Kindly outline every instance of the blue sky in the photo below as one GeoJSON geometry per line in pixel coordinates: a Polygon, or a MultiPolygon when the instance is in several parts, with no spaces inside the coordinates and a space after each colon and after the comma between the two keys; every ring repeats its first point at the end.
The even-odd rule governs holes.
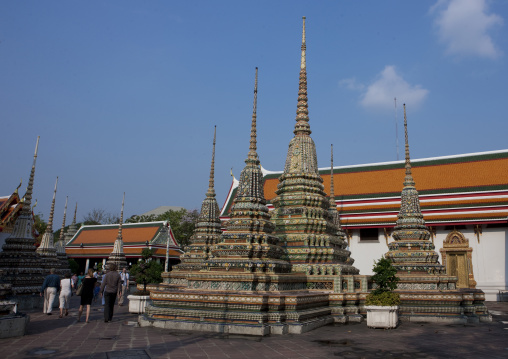
{"type": "Polygon", "coordinates": [[[0,196],[12,193],[22,177],[26,186],[37,135],[41,135],[34,193],[39,202],[36,211],[48,218],[55,178],[59,176],[55,228],[60,226],[66,195],[71,209],[78,201],[78,221],[94,207],[118,214],[124,190],[126,194],[125,216],[139,214],[164,204],[199,209],[207,188],[214,128],[217,124],[216,189],[219,206],[223,204],[231,182],[230,167],[238,178],[248,151],[255,67],[259,67],[258,106],[258,151],[262,165],[269,170],[283,170],[288,143],[292,139],[297,100],[302,16],[307,16],[307,62],[310,122],[320,167],[329,167],[329,147],[333,142],[336,166],[397,160],[394,97],[398,97],[398,127],[401,157],[403,152],[402,102],[406,102],[412,158],[420,158],[507,149],[507,112],[508,1],[459,0],[433,1],[285,1],[0,1],[0,100],[2,171],[0,178],[0,196]]]}

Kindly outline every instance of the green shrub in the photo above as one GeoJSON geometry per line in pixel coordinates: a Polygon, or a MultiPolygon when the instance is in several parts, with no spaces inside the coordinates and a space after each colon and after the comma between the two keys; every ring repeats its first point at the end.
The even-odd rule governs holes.
{"type": "Polygon", "coordinates": [[[377,285],[377,288],[375,289],[367,296],[365,304],[367,305],[382,306],[395,306],[400,304],[400,298],[399,294],[393,292],[397,287],[399,279],[396,275],[397,271],[392,265],[390,260],[383,257],[374,263],[373,272],[375,273],[371,278],[373,282],[377,285]]]}
{"type": "MultiPolygon", "coordinates": [[[[156,283],[161,283],[162,279],[161,275],[163,271],[163,265],[153,260],[150,260],[153,255],[154,250],[148,249],[143,249],[142,254],[142,259],[138,263],[133,265],[130,270],[131,275],[135,276],[136,283],[143,284],[143,293],[147,293],[146,286],[147,284],[156,283]]],[[[147,294],[140,294],[145,295],[147,294]]]]}
{"type": "Polygon", "coordinates": [[[365,305],[380,306],[396,306],[400,304],[400,294],[389,291],[386,291],[379,294],[373,292],[367,295],[365,305]]]}

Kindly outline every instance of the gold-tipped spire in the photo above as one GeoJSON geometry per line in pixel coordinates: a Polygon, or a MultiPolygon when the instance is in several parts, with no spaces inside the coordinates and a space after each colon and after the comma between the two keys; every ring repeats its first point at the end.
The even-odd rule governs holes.
{"type": "Polygon", "coordinates": [[[117,239],[122,240],[122,225],[123,221],[124,205],[125,197],[125,193],[124,191],[123,197],[121,210],[121,214],[119,224],[119,229],[117,237],[117,239]]]}
{"type": "Polygon", "coordinates": [[[414,186],[415,184],[414,180],[412,176],[410,158],[408,139],[407,121],[406,114],[406,108],[405,104],[403,104],[404,114],[404,119],[405,141],[405,166],[406,174],[404,182],[405,187],[406,186],[414,186]]]}
{"type": "Polygon", "coordinates": [[[64,236],[64,232],[66,220],[66,214],[68,201],[68,197],[67,195],[66,200],[64,210],[63,220],[61,229],[60,234],[59,241],[63,241],[60,243],[62,244],[65,246],[64,242],[63,244],[64,236]]]}
{"type": "Polygon", "coordinates": [[[257,153],[257,138],[256,127],[257,105],[257,96],[258,74],[258,69],[256,66],[255,77],[254,97],[253,106],[253,110],[251,126],[251,130],[249,150],[248,157],[246,161],[253,161],[259,164],[259,159],[257,153]]]}
{"type": "Polygon", "coordinates": [[[302,37],[301,54],[301,69],[305,69],[306,67],[306,39],[305,28],[305,24],[306,16],[302,17],[303,23],[302,37]]]}
{"type": "Polygon", "coordinates": [[[299,78],[299,88],[296,121],[294,132],[295,135],[307,136],[311,134],[309,122],[308,109],[307,84],[306,63],[306,46],[305,23],[305,17],[303,17],[302,43],[301,48],[301,66],[299,78]]]}
{"type": "Polygon", "coordinates": [[[56,179],[53,197],[51,207],[48,221],[46,229],[46,233],[53,233],[53,222],[55,205],[55,201],[57,189],[58,180],[58,176],[57,175],[56,179]]]}
{"type": "Polygon", "coordinates": [[[214,126],[214,131],[213,146],[212,157],[210,173],[209,182],[209,187],[206,196],[209,197],[215,197],[214,182],[214,172],[215,156],[216,136],[216,126],[214,126]]]}
{"type": "Polygon", "coordinates": [[[34,155],[33,163],[28,184],[26,192],[24,196],[23,197],[23,201],[22,214],[25,216],[31,216],[31,203],[33,188],[35,169],[37,156],[38,154],[38,149],[40,137],[39,135],[37,138],[35,150],[34,155]]]}

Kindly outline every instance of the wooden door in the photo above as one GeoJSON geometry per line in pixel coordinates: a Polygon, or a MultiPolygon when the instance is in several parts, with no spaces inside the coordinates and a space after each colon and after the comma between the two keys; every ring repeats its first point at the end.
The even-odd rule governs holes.
{"type": "Polygon", "coordinates": [[[449,275],[456,276],[458,277],[457,288],[469,288],[469,279],[468,270],[467,257],[465,252],[458,252],[454,253],[450,251],[447,255],[447,271],[449,275]]]}

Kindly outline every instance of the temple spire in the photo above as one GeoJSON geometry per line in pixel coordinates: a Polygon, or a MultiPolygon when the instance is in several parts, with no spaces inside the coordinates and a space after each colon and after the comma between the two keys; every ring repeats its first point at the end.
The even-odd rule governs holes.
{"type": "Polygon", "coordinates": [[[258,69],[256,66],[255,76],[254,97],[253,106],[253,110],[251,126],[251,130],[249,150],[248,157],[246,162],[254,162],[259,165],[259,160],[257,152],[257,135],[256,131],[257,107],[257,95],[258,73],[258,69]]]}
{"type": "Polygon", "coordinates": [[[406,114],[406,108],[405,104],[403,104],[404,114],[404,119],[405,141],[405,166],[406,174],[404,182],[405,187],[406,186],[414,186],[415,184],[414,180],[412,176],[410,158],[408,139],[407,121],[406,114]]]}
{"type": "Polygon", "coordinates": [[[331,158],[330,185],[330,209],[335,210],[336,210],[335,194],[334,187],[334,175],[333,170],[334,172],[333,161],[333,143],[331,146],[331,158]]]}
{"type": "Polygon", "coordinates": [[[209,197],[214,197],[216,196],[214,188],[214,174],[215,156],[216,136],[216,127],[215,125],[214,130],[213,147],[211,165],[209,181],[209,187],[206,196],[209,197]]]}
{"type": "Polygon", "coordinates": [[[74,226],[76,223],[77,207],[77,201],[75,207],[74,215],[72,223],[74,226]]]}
{"type": "Polygon", "coordinates": [[[45,233],[53,233],[53,222],[55,205],[55,201],[57,189],[58,180],[58,176],[57,175],[56,179],[53,197],[51,207],[48,221],[45,233]]]}
{"type": "Polygon", "coordinates": [[[65,243],[63,243],[64,239],[64,232],[66,220],[66,214],[68,201],[68,197],[67,195],[64,210],[63,221],[60,233],[59,241],[61,242],[60,245],[64,244],[63,245],[65,249],[65,243]]]}
{"type": "Polygon", "coordinates": [[[37,252],[47,259],[45,264],[49,268],[53,268],[57,266],[55,262],[56,258],[57,247],[54,243],[53,222],[55,205],[56,191],[57,193],[58,176],[56,179],[52,201],[49,217],[46,229],[41,240],[40,246],[37,248],[37,252]]]}
{"type": "Polygon", "coordinates": [[[300,135],[307,136],[311,134],[310,125],[309,125],[307,88],[306,60],[306,46],[305,23],[305,17],[303,17],[302,43],[301,48],[301,68],[299,78],[299,87],[298,100],[296,121],[294,133],[296,135],[300,135]]]}
{"type": "Polygon", "coordinates": [[[301,52],[301,69],[305,69],[306,67],[306,39],[305,28],[305,24],[306,16],[302,17],[303,21],[302,39],[301,52]]]}
{"type": "Polygon", "coordinates": [[[37,138],[34,156],[33,163],[27,188],[25,195],[23,196],[24,200],[23,206],[22,209],[22,214],[27,216],[31,216],[31,202],[33,190],[34,177],[35,171],[36,162],[38,151],[39,142],[40,136],[37,137],[37,138]]]}
{"type": "MultiPolygon", "coordinates": [[[[123,221],[124,205],[125,197],[125,193],[124,191],[123,197],[121,210],[121,214],[119,224],[119,229],[117,237],[117,240],[122,240],[122,225],[123,221]]],[[[122,249],[123,251],[123,247],[122,245],[122,249]]]]}

